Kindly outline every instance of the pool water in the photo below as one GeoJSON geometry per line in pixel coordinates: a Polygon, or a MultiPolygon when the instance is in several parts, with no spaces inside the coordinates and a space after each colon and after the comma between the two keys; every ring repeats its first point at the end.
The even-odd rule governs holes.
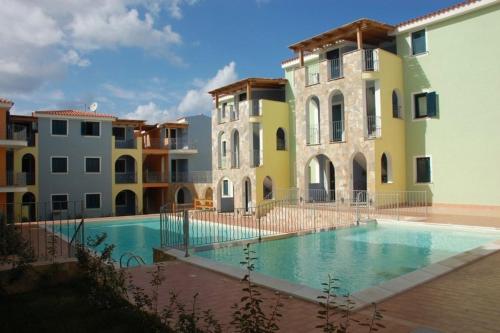
{"type": "MultiPolygon", "coordinates": [[[[321,283],[326,282],[329,274],[338,279],[339,292],[343,294],[356,292],[418,269],[441,260],[500,238],[500,231],[463,229],[457,227],[431,226],[415,223],[389,222],[380,222],[334,231],[322,232],[272,241],[267,241],[251,245],[252,250],[256,251],[255,271],[274,277],[318,289],[322,289],[321,283]]],[[[239,266],[243,258],[243,246],[214,249],[196,253],[196,255],[213,260],[220,263],[239,266]]]]}
{"type": "MultiPolygon", "coordinates": [[[[146,264],[153,264],[153,247],[160,247],[160,222],[159,218],[150,218],[148,219],[136,219],[108,221],[85,222],[84,230],[86,239],[89,237],[93,238],[98,235],[106,232],[107,237],[104,243],[96,249],[100,251],[104,248],[105,244],[114,244],[115,248],[112,255],[113,259],[119,262],[121,256],[125,253],[130,252],[141,257],[146,264]]],[[[258,237],[258,230],[240,227],[235,227],[209,222],[190,220],[190,244],[195,245],[202,245],[214,242],[220,242],[231,239],[248,239],[258,237]]],[[[178,222],[171,222],[169,227],[176,227],[169,230],[168,238],[176,244],[181,244],[182,238],[182,223],[178,222]]],[[[64,227],[61,232],[66,233],[64,227]]],[[[125,264],[127,259],[122,262],[125,264]]]]}

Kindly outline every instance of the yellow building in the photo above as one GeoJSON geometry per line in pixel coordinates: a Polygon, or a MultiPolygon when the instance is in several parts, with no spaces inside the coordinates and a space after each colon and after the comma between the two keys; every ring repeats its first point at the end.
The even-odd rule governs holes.
{"type": "Polygon", "coordinates": [[[273,199],[278,191],[290,187],[290,113],[288,105],[285,100],[285,87],[288,80],[282,79],[248,78],[216,89],[210,92],[214,99],[215,107],[212,116],[212,157],[213,180],[215,189],[214,198],[215,206],[218,211],[225,212],[237,210],[247,212],[266,199],[273,199]]]}

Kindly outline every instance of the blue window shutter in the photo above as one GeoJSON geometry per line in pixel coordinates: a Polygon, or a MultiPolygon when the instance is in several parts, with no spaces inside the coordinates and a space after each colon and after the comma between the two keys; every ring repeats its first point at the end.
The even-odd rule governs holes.
{"type": "Polygon", "coordinates": [[[436,117],[437,115],[437,97],[435,92],[431,92],[427,94],[427,113],[428,117],[436,117]]]}

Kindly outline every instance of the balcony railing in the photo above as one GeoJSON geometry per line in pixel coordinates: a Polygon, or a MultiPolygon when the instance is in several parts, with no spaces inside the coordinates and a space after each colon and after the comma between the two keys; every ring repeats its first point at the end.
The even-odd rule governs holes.
{"type": "Polygon", "coordinates": [[[143,148],[146,149],[162,149],[166,147],[164,140],[157,138],[144,137],[143,142],[143,148]]]}
{"type": "Polygon", "coordinates": [[[375,138],[380,137],[381,133],[380,121],[380,117],[376,116],[367,116],[367,137],[370,138],[375,138]]]}
{"type": "Polygon", "coordinates": [[[373,49],[365,49],[367,50],[363,50],[363,71],[378,71],[378,55],[377,50],[373,49]]]}
{"type": "Polygon", "coordinates": [[[115,140],[115,148],[120,149],[135,149],[137,145],[136,144],[136,139],[134,138],[135,139],[119,140],[115,140]]]}
{"type": "Polygon", "coordinates": [[[230,121],[235,121],[239,119],[239,109],[232,106],[231,107],[230,105],[229,110],[230,121]]]}
{"type": "Polygon", "coordinates": [[[227,168],[228,164],[228,157],[226,156],[219,158],[219,169],[223,169],[227,168]]]}
{"type": "Polygon", "coordinates": [[[167,183],[168,181],[167,173],[164,172],[154,171],[145,170],[143,173],[143,182],[146,183],[167,183]]]}
{"type": "Polygon", "coordinates": [[[171,175],[171,181],[174,183],[211,183],[212,181],[212,175],[211,171],[193,171],[191,172],[173,172],[171,175]]]}
{"type": "Polygon", "coordinates": [[[9,186],[20,186],[35,185],[35,173],[29,173],[23,172],[15,173],[9,170],[6,174],[6,185],[9,186]]]}
{"type": "Polygon", "coordinates": [[[27,141],[27,145],[30,146],[35,146],[35,134],[29,134],[25,131],[15,131],[9,130],[7,138],[10,140],[27,141]]]}
{"type": "Polygon", "coordinates": [[[311,126],[307,128],[307,144],[310,145],[319,144],[320,142],[320,134],[319,127],[311,126]]]}
{"type": "Polygon", "coordinates": [[[330,138],[331,142],[338,142],[343,141],[344,128],[343,123],[342,121],[334,121],[332,122],[331,131],[331,136],[330,138]]]}
{"type": "Polygon", "coordinates": [[[335,58],[330,60],[330,79],[337,79],[343,77],[343,67],[342,58],[335,58]]]}
{"type": "Polygon", "coordinates": [[[115,183],[118,184],[126,184],[137,183],[137,173],[135,172],[126,172],[122,173],[115,173],[115,183]]]}
{"type": "Polygon", "coordinates": [[[192,149],[196,149],[196,144],[186,139],[181,139],[169,138],[168,141],[167,147],[172,150],[180,150],[184,149],[187,150],[192,149]]]}
{"type": "Polygon", "coordinates": [[[254,99],[252,100],[251,101],[250,115],[252,116],[259,116],[261,115],[260,108],[260,103],[258,99],[254,99]]]}
{"type": "Polygon", "coordinates": [[[262,151],[259,149],[253,149],[252,163],[252,167],[257,167],[262,165],[262,151]]]}
{"type": "Polygon", "coordinates": [[[308,72],[307,75],[306,85],[311,85],[318,84],[320,81],[320,76],[319,72],[308,72]]]}

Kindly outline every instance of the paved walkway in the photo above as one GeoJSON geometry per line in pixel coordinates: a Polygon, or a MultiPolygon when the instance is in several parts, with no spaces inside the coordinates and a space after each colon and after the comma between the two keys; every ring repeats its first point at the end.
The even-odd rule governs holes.
{"type": "MultiPolygon", "coordinates": [[[[383,324],[387,327],[384,332],[410,332],[417,327],[426,327],[445,332],[500,332],[500,253],[496,253],[483,259],[380,303],[379,308],[385,310],[383,324]]],[[[231,306],[241,298],[242,283],[235,279],[181,262],[173,261],[164,264],[166,281],[162,287],[160,303],[164,304],[168,298],[168,292],[172,290],[180,294],[180,298],[185,302],[190,302],[193,295],[199,292],[198,303],[202,309],[213,309],[217,318],[227,327],[230,320],[231,306]]],[[[283,296],[284,309],[280,327],[282,332],[318,332],[316,315],[319,307],[315,304],[297,299],[283,296]]],[[[140,286],[147,287],[150,278],[147,273],[152,268],[142,267],[129,270],[140,286]]],[[[276,296],[273,291],[262,288],[264,298],[272,298],[276,296]]],[[[371,312],[364,310],[355,315],[366,319],[371,312]]],[[[353,332],[366,332],[366,328],[356,328],[353,332]]]]}

